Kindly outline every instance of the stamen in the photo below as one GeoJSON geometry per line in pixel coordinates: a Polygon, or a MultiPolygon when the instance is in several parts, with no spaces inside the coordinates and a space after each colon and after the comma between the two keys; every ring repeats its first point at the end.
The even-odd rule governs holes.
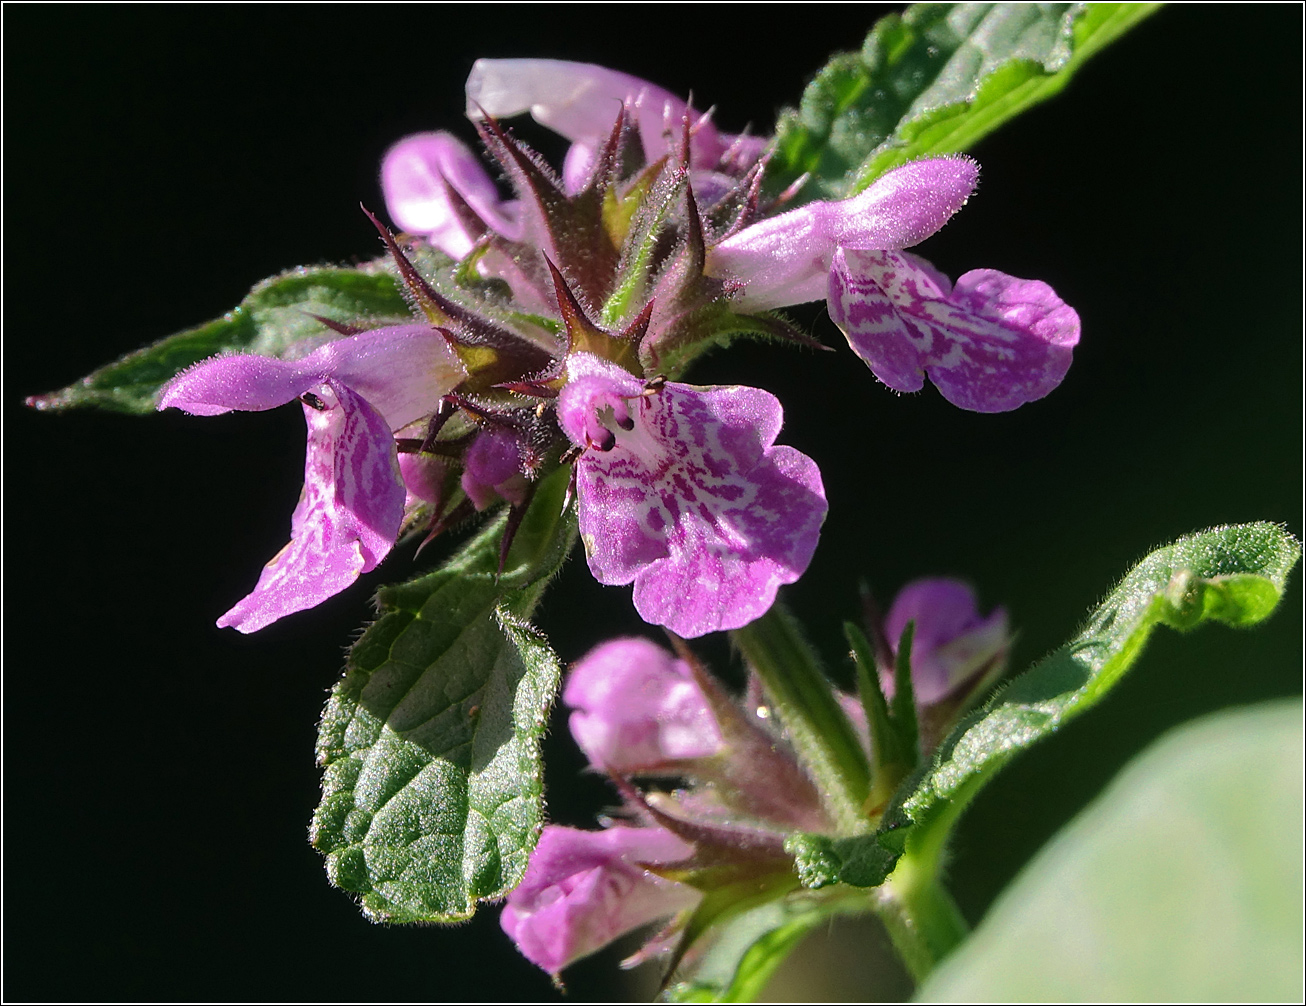
{"type": "Polygon", "coordinates": [[[299,397],[304,404],[317,411],[326,411],[328,407],[324,401],[318,396],[311,392],[306,392],[299,397]]]}

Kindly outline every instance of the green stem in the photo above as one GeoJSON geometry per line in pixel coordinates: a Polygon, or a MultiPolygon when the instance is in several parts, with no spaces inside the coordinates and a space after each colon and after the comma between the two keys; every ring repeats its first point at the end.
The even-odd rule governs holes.
{"type": "Polygon", "coordinates": [[[821,789],[841,834],[864,833],[869,827],[865,806],[870,786],[869,764],[852,726],[835,697],[829,680],[792,616],[777,602],[765,615],[746,626],[732,632],[732,638],[765,687],[768,697],[786,730],[799,757],[821,789]]]}
{"type": "Polygon", "coordinates": [[[940,878],[942,847],[948,829],[938,829],[923,842],[909,841],[892,874],[876,892],[875,905],[900,956],[918,984],[969,934],[969,926],[940,878]]]}

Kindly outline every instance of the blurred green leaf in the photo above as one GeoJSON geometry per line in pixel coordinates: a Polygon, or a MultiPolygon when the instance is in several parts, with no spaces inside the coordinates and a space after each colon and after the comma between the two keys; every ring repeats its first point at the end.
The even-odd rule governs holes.
{"type": "Polygon", "coordinates": [[[518,884],[542,826],[542,769],[539,745],[560,676],[559,664],[543,637],[526,622],[546,583],[565,558],[574,540],[574,518],[561,505],[569,471],[564,465],[542,483],[515,538],[502,577],[495,577],[505,518],[494,521],[437,571],[378,593],[381,616],[351,648],[344,678],[333,689],[319,729],[318,760],[324,769],[323,796],[312,821],[311,841],[325,856],[331,882],[357,896],[366,915],[377,922],[456,921],[471,916],[479,900],[501,897],[518,884]]]}
{"type": "Polygon", "coordinates": [[[778,147],[770,169],[770,183],[777,191],[807,172],[812,176],[795,201],[844,198],[862,189],[889,169],[914,159],[964,151],[1009,119],[1061,91],[1085,60],[1161,7],[1150,3],[976,3],[942,4],[913,4],[901,16],[890,14],[876,23],[859,53],[836,54],[807,87],[797,110],[784,110],[777,124],[778,147]]]}
{"type": "Polygon", "coordinates": [[[772,901],[732,918],[712,935],[709,946],[696,948],[680,970],[685,977],[670,984],[661,999],[670,1002],[751,1002],[760,997],[772,975],[788,955],[808,933],[836,914],[865,912],[869,907],[864,895],[832,897],[800,895],[772,901]]]}
{"type": "Polygon", "coordinates": [[[919,1001],[1302,1001],[1303,742],[1301,702],[1293,699],[1216,714],[1170,732],[1121,771],[1108,790],[1051,841],[1005,891],[974,934],[919,990],[919,1001]]]}
{"type": "Polygon", "coordinates": [[[312,315],[347,324],[362,323],[369,327],[411,320],[408,307],[387,261],[383,259],[358,268],[300,267],[258,283],[237,307],[220,318],[170,336],[127,355],[59,391],[28,398],[28,404],[40,410],[95,406],[114,411],[143,414],[154,410],[160,388],[184,368],[220,353],[237,351],[276,357],[293,345],[300,355],[340,336],[312,315]]]}
{"type": "Polygon", "coordinates": [[[891,871],[897,854],[910,845],[936,857],[957,817],[982,786],[1014,757],[1100,701],[1139,657],[1153,629],[1162,624],[1185,632],[1208,620],[1243,628],[1255,624],[1274,611],[1301,546],[1277,524],[1259,523],[1217,528],[1181,539],[1148,555],[1131,571],[1090,616],[1085,628],[1071,641],[1004,687],[982,708],[965,717],[940,746],[929,763],[903,785],[875,835],[811,842],[806,848],[805,875],[821,886],[835,881],[864,887],[880,884],[891,871]]]}

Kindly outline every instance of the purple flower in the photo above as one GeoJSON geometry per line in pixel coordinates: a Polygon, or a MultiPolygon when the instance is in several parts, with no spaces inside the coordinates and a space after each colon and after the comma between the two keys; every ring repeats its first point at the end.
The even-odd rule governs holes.
{"type": "Polygon", "coordinates": [[[719,752],[723,743],[719,727],[687,664],[646,639],[633,638],[608,641],[592,650],[572,668],[562,699],[573,711],[569,720],[570,732],[593,766],[616,776],[655,771],[676,762],[709,757],[719,752]]]}
{"type": "Polygon", "coordinates": [[[545,828],[529,861],[522,884],[510,894],[500,919],[502,928],[527,958],[555,977],[567,965],[598,950],[627,931],[694,906],[701,895],[693,889],[658,877],[643,866],[671,864],[691,856],[692,846],[664,828],[615,826],[594,833],[552,825],[545,828]]]}
{"type": "Polygon", "coordinates": [[[178,375],[163,390],[157,408],[177,407],[196,415],[214,415],[233,410],[261,411],[301,399],[308,428],[304,489],[293,515],[290,543],[265,566],[253,591],[218,620],[217,625],[251,633],[290,613],[309,608],[344,589],[361,573],[373,569],[392,549],[403,519],[406,491],[397,460],[393,432],[420,419],[467,373],[443,337],[428,325],[407,325],[375,330],[332,342],[296,361],[247,354],[219,357],[199,363],[178,375]]]}
{"type": "MultiPolygon", "coordinates": [[[[911,656],[912,684],[917,704],[922,707],[936,704],[958,690],[973,688],[984,678],[992,679],[1004,667],[1010,642],[1007,613],[998,607],[986,617],[980,615],[974,593],[966,583],[946,578],[930,578],[911,582],[898,593],[885,619],[885,633],[894,653],[908,622],[914,622],[911,656]]],[[[891,668],[882,668],[881,682],[887,696],[892,697],[894,686],[891,668]]]]}
{"type": "Polygon", "coordinates": [[[966,157],[917,161],[886,173],[863,192],[847,200],[832,202],[820,201],[755,223],[727,237],[708,252],[707,272],[739,284],[734,306],[743,311],[761,311],[825,298],[834,254],[839,247],[897,249],[915,245],[939,230],[967,201],[978,180],[978,165],[966,157]]]}
{"type": "MultiPolygon", "coordinates": [[[[740,202],[732,223],[707,228],[703,274],[723,284],[732,312],[753,313],[826,298],[832,318],[876,376],[897,391],[919,391],[927,374],[949,401],[974,411],[1006,411],[1045,395],[1063,379],[1081,330],[1078,317],[1047,285],[986,269],[965,274],[955,287],[925,261],[899,253],[935,233],[969,199],[979,177],[976,163],[966,157],[923,159],[887,172],[859,194],[843,201],[819,201],[768,217],[754,195],[740,202]]],[[[594,65],[546,60],[480,60],[466,81],[469,117],[530,115],[573,142],[563,166],[563,190],[574,195],[587,185],[598,154],[623,105],[636,124],[648,162],[667,155],[686,115],[692,121],[687,178],[700,208],[739,192],[741,180],[763,153],[763,139],[722,134],[677,97],[645,81],[594,65]]],[[[460,258],[487,229],[512,242],[523,237],[516,204],[500,203],[494,185],[464,146],[445,134],[423,134],[400,143],[388,156],[382,180],[394,219],[460,258]]],[[[493,255],[479,268],[509,278],[510,268],[493,255]]],[[[657,297],[659,327],[666,323],[668,306],[657,297]]],[[[516,283],[518,297],[529,300],[530,283],[516,283]]]]}
{"type": "Polygon", "coordinates": [[[602,584],[634,584],[634,604],[641,617],[688,638],[744,625],[769,609],[780,584],[795,582],[810,562],[827,508],[819,472],[813,460],[791,448],[772,446],[783,419],[779,402],[767,392],[740,386],[707,388],[668,382],[644,382],[614,364],[587,353],[574,353],[567,359],[567,381],[558,400],[559,424],[574,444],[586,449],[575,464],[580,525],[591,571],[602,584]]]}
{"type": "Polygon", "coordinates": [[[514,240],[521,235],[514,201],[501,201],[497,187],[476,155],[454,136],[445,132],[410,135],[389,149],[382,162],[381,180],[389,215],[401,229],[424,235],[430,243],[455,259],[461,259],[472,249],[480,229],[480,221],[469,220],[460,210],[460,201],[498,232],[514,240]]]}
{"type": "Polygon", "coordinates": [[[724,692],[706,672],[643,638],[624,638],[598,645],[572,667],[562,699],[573,710],[569,722],[573,737],[593,767],[613,777],[679,776],[702,784],[695,791],[677,793],[677,804],[692,817],[787,831],[795,829],[820,830],[830,827],[820,796],[787,747],[724,692]]]}
{"type": "Polygon", "coordinates": [[[736,231],[709,251],[707,271],[736,284],[738,310],[762,310],[826,297],[829,313],[857,354],[885,384],[899,391],[919,391],[926,373],[948,400],[963,408],[984,412],[1006,411],[1048,394],[1064,377],[1080,333],[1079,317],[1044,283],[1015,278],[993,270],[976,270],[963,275],[955,287],[925,260],[900,252],[936,232],[965,202],[977,183],[978,167],[966,157],[915,161],[887,173],[858,195],[840,202],[816,202],[736,231]]]}
{"type": "Polygon", "coordinates": [[[923,259],[904,252],[840,249],[835,255],[827,300],[831,317],[847,337],[850,345],[880,380],[893,389],[906,392],[920,390],[926,373],[946,399],[962,408],[983,412],[1007,411],[1046,395],[1060,383],[1069,367],[1080,329],[1078,316],[1045,282],[1018,279],[993,270],[973,270],[962,275],[955,286],[923,259]]]}
{"type": "Polygon", "coordinates": [[[507,431],[489,427],[479,433],[464,457],[464,470],[461,480],[462,488],[477,510],[483,510],[501,498],[515,504],[524,503],[528,484],[521,472],[522,467],[517,439],[507,431]]]}
{"type": "Polygon", "coordinates": [[[467,115],[474,120],[488,114],[502,119],[529,112],[534,119],[573,142],[563,164],[563,183],[569,192],[579,191],[588,178],[598,148],[604,143],[623,104],[633,107],[647,162],[653,162],[670,152],[668,137],[678,135],[679,125],[687,112],[695,124],[690,146],[690,169],[713,169],[728,153],[739,163],[756,161],[766,144],[763,138],[719,133],[708,118],[702,117],[676,96],[642,79],[592,64],[542,59],[481,60],[476,61],[466,83],[467,115]]]}

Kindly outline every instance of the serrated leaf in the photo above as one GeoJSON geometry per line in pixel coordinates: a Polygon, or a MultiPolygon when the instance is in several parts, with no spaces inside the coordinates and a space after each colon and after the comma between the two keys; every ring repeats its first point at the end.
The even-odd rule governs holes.
{"type": "Polygon", "coordinates": [[[879,866],[884,848],[898,854],[909,844],[938,853],[953,822],[978,791],[1009,760],[1099,702],[1140,656],[1151,632],[1160,624],[1186,632],[1209,620],[1239,627],[1252,626],[1273,612],[1284,589],[1288,573],[1300,555],[1300,545],[1278,525],[1259,523],[1217,528],[1179,540],[1148,555],[1111,592],[1072,641],[1011,682],[979,710],[966,717],[942,743],[929,764],[904,784],[876,834],[820,843],[815,835],[809,853],[808,875],[822,883],[841,882],[860,886],[883,881],[879,866]]]}
{"type": "Polygon", "coordinates": [[[370,327],[410,320],[410,314],[396,278],[388,271],[388,260],[379,260],[359,268],[300,267],[262,281],[232,311],[207,323],[172,335],[125,356],[61,390],[30,398],[27,403],[41,410],[92,407],[138,414],[154,411],[159,389],[181,370],[222,352],[245,352],[278,357],[293,345],[301,355],[339,336],[312,315],[347,324],[363,322],[370,327]]]}
{"type": "Polygon", "coordinates": [[[438,570],[378,594],[382,615],[352,647],[343,680],[334,687],[319,729],[318,759],[324,770],[323,796],[312,822],[311,841],[326,856],[328,877],[338,886],[356,895],[369,919],[392,922],[454,922],[471,916],[478,901],[503,896],[519,882],[542,825],[542,773],[539,744],[560,678],[559,664],[543,637],[526,622],[547,581],[567,555],[575,537],[574,516],[560,507],[569,473],[564,466],[543,482],[514,539],[502,577],[495,578],[505,518],[494,521],[438,570]]]}
{"type": "Polygon", "coordinates": [[[875,24],[860,53],[837,54],[807,87],[798,109],[784,111],[777,125],[777,151],[769,173],[769,184],[778,191],[806,172],[812,174],[797,200],[843,198],[863,189],[888,169],[918,158],[962,151],[1009,119],[1060,91],[1086,59],[1159,8],[1159,4],[1098,3],[1088,4],[963,3],[959,4],[915,4],[900,16],[888,15],[875,24]]]}
{"type": "Polygon", "coordinates": [[[865,912],[869,906],[864,896],[845,896],[832,898],[816,898],[801,895],[767,903],[730,919],[714,934],[711,944],[682,966],[683,978],[672,983],[660,998],[668,1002],[748,1002],[758,1000],[776,969],[809,932],[836,914],[865,912]]]}
{"type": "Polygon", "coordinates": [[[1049,843],[1004,892],[970,939],[942,964],[918,993],[919,1001],[1003,1002],[1130,1001],[1300,1001],[1302,996],[1302,791],[1303,737],[1300,699],[1219,713],[1170,732],[1126,767],[1108,789],[1049,843]]]}

